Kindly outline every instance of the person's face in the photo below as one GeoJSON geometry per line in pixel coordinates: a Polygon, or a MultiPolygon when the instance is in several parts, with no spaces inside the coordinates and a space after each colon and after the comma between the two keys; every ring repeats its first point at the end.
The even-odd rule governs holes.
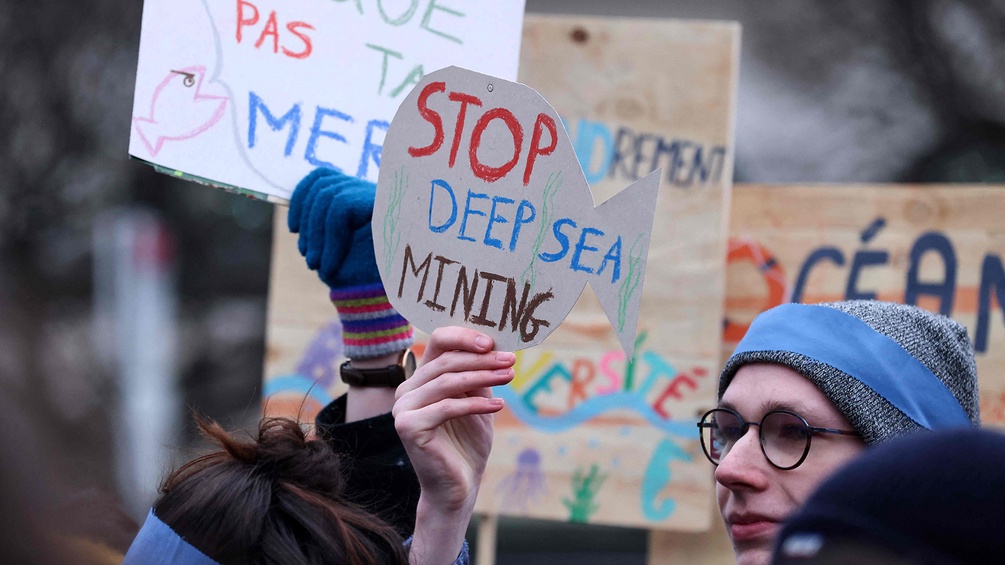
{"type": "MultiPolygon", "coordinates": [[[[767,461],[760,447],[758,426],[750,426],[746,434],[735,443],[715,469],[717,502],[739,565],[770,564],[772,546],[781,522],[803,503],[816,486],[833,470],[859,453],[865,446],[859,437],[828,434],[813,434],[809,453],[803,463],[792,470],[779,470],[767,461]]],[[[815,385],[794,370],[776,364],[751,364],[741,367],[723,394],[720,407],[733,409],[746,421],[759,422],[765,413],[774,410],[789,410],[803,416],[810,426],[852,430],[851,425],[815,385]]]]}

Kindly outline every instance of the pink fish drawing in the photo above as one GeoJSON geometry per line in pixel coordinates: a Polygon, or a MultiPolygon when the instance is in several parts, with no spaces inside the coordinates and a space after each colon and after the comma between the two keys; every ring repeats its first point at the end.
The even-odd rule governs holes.
{"type": "Polygon", "coordinates": [[[137,116],[133,118],[134,127],[152,156],[157,156],[166,141],[179,141],[193,138],[208,130],[223,117],[228,101],[228,97],[211,95],[200,93],[206,70],[204,66],[195,65],[183,69],[171,70],[154,91],[148,117],[137,116]]]}

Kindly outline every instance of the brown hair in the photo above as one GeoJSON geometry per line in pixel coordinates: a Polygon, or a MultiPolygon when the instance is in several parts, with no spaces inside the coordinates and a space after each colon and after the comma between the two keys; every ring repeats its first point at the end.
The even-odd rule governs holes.
{"type": "Polygon", "coordinates": [[[400,536],[388,525],[372,514],[348,501],[342,492],[344,482],[340,460],[327,443],[316,439],[308,439],[298,423],[287,418],[265,418],[260,422],[257,439],[240,440],[227,432],[218,424],[197,417],[196,421],[203,434],[222,449],[194,459],[171,474],[162,485],[160,497],[154,505],[154,513],[185,540],[222,565],[292,563],[407,564],[407,556],[400,536]]]}

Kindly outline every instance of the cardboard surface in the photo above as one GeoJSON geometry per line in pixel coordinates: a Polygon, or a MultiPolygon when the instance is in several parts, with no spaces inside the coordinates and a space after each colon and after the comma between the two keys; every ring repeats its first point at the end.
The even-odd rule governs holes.
{"type": "Polygon", "coordinates": [[[445,0],[413,0],[409,2],[333,2],[329,0],[145,0],[129,155],[180,176],[277,202],[285,202],[296,182],[315,167],[326,166],[375,181],[380,162],[380,147],[387,125],[403,98],[424,74],[454,63],[513,80],[516,75],[524,1],[468,3],[445,0]]]}
{"type": "Polygon", "coordinates": [[[375,252],[383,284],[394,308],[419,329],[428,333],[447,325],[470,326],[493,337],[498,350],[525,349],[541,342],[564,321],[588,282],[597,295],[627,356],[632,356],[660,172],[656,170],[597,208],[560,117],[544,98],[527,86],[453,66],[426,76],[401,105],[386,135],[372,223],[375,252]]]}
{"type": "MultiPolygon", "coordinates": [[[[627,357],[596,293],[587,287],[564,323],[537,347],[519,351],[514,384],[495,390],[509,406],[496,418],[496,438],[477,508],[477,512],[688,531],[707,530],[711,517],[711,473],[696,440],[695,416],[711,406],[720,353],[725,281],[726,221],[732,170],[732,137],[740,30],[737,25],[700,22],[528,16],[525,20],[519,81],[533,88],[551,104],[563,120],[592,192],[592,202],[603,203],[656,168],[663,168],[633,355],[627,357]]],[[[265,389],[269,413],[298,412],[308,389],[313,392],[301,414],[312,418],[312,407],[343,391],[335,376],[341,346],[325,287],[306,268],[296,249],[296,238],[287,233],[284,214],[277,214],[270,288],[265,389]]],[[[444,118],[444,127],[452,129],[453,112],[444,118]]],[[[428,207],[420,221],[428,229],[428,207]]],[[[513,169],[522,173],[525,159],[513,169]]]]}

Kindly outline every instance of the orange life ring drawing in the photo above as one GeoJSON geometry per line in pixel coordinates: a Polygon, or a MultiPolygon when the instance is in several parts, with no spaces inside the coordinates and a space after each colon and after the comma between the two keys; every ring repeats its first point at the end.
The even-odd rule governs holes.
{"type": "MultiPolygon", "coordinates": [[[[785,279],[785,274],[777,260],[757,242],[747,237],[734,237],[729,239],[728,244],[727,264],[735,261],[746,260],[752,262],[757,268],[767,284],[768,294],[765,304],[760,310],[763,311],[784,303],[787,299],[787,287],[785,279]]],[[[736,343],[740,341],[749,327],[749,323],[738,323],[725,318],[723,339],[727,342],[736,343]]]]}

